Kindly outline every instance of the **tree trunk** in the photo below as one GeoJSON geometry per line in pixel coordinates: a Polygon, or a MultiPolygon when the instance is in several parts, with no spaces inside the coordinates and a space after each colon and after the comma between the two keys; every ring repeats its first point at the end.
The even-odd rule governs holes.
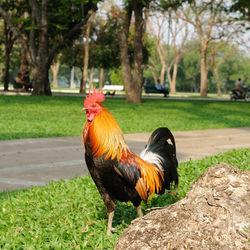
{"type": "Polygon", "coordinates": [[[173,67],[173,71],[172,80],[170,86],[170,92],[171,94],[175,94],[176,92],[176,81],[178,69],[179,59],[180,61],[180,55],[177,55],[175,59],[175,61],[173,67]]]}
{"type": "Polygon", "coordinates": [[[70,88],[74,88],[75,87],[74,80],[74,66],[72,66],[71,71],[70,84],[70,88]]]}
{"type": "Polygon", "coordinates": [[[29,71],[29,63],[28,63],[26,50],[22,47],[20,57],[20,64],[19,73],[20,73],[22,77],[26,74],[27,71],[29,71]]]}
{"type": "Polygon", "coordinates": [[[9,81],[9,75],[10,59],[10,52],[6,47],[5,49],[5,65],[4,80],[4,91],[8,91],[9,81]]]}
{"type": "Polygon", "coordinates": [[[57,61],[55,64],[51,65],[51,67],[53,78],[52,86],[56,88],[58,87],[58,78],[57,80],[59,68],[59,64],[57,61]]]}
{"type": "Polygon", "coordinates": [[[21,48],[20,59],[20,63],[19,72],[18,74],[21,81],[20,83],[21,83],[24,89],[25,85],[29,85],[30,81],[29,75],[29,64],[27,58],[27,50],[23,47],[21,48]]]}
{"type": "Polygon", "coordinates": [[[101,91],[103,87],[104,73],[104,69],[102,68],[100,68],[99,81],[99,88],[101,91]]]}
{"type": "Polygon", "coordinates": [[[132,77],[131,71],[130,60],[128,50],[128,41],[130,22],[132,13],[132,9],[129,5],[126,11],[124,11],[121,22],[121,27],[119,43],[120,49],[121,67],[122,77],[124,84],[126,99],[127,102],[133,102],[133,98],[132,77]]]}
{"type": "Polygon", "coordinates": [[[86,86],[88,75],[88,71],[89,53],[89,41],[91,25],[94,20],[95,16],[95,13],[94,13],[91,18],[91,20],[87,23],[86,28],[85,40],[84,53],[84,61],[83,72],[81,85],[80,89],[80,93],[86,93],[86,86]]]}
{"type": "Polygon", "coordinates": [[[201,72],[201,76],[200,91],[200,95],[203,96],[207,96],[207,72],[205,67],[206,67],[203,57],[201,60],[201,64],[200,68],[201,72]]]}
{"type": "Polygon", "coordinates": [[[214,73],[216,81],[217,95],[220,96],[221,96],[221,87],[219,74],[218,69],[217,67],[214,67],[214,73]]]}
{"type": "Polygon", "coordinates": [[[13,37],[12,31],[9,29],[7,24],[5,20],[4,22],[4,35],[5,53],[5,62],[4,79],[4,91],[8,91],[9,83],[9,76],[10,60],[10,56],[13,46],[14,42],[16,39],[17,38],[13,37]]]}
{"type": "Polygon", "coordinates": [[[84,64],[83,69],[82,80],[80,89],[80,93],[86,93],[86,86],[88,75],[88,69],[89,53],[89,41],[88,43],[90,32],[90,23],[88,23],[87,28],[85,39],[84,54],[84,64]]]}
{"type": "Polygon", "coordinates": [[[142,41],[143,33],[143,24],[144,26],[142,11],[144,6],[143,6],[142,2],[138,1],[132,1],[131,3],[124,12],[122,19],[122,28],[120,34],[120,53],[122,69],[122,76],[124,84],[126,97],[127,102],[137,103],[141,103],[142,84],[143,76],[143,70],[142,66],[143,58],[143,45],[142,41]],[[134,48],[134,68],[131,67],[129,58],[128,49],[128,43],[129,29],[132,12],[132,6],[135,13],[135,17],[134,48]]]}
{"type": "Polygon", "coordinates": [[[45,57],[47,56],[42,56],[40,55],[41,60],[45,63],[40,63],[31,71],[36,73],[34,74],[33,75],[33,84],[34,89],[33,90],[32,95],[52,95],[51,91],[50,86],[48,75],[49,68],[47,65],[46,60],[49,59],[45,57]]]}
{"type": "Polygon", "coordinates": [[[160,75],[160,81],[163,85],[165,83],[165,79],[166,67],[166,65],[167,67],[166,62],[162,63],[162,65],[160,75]]]}
{"type": "MultiPolygon", "coordinates": [[[[161,64],[160,77],[160,82],[163,83],[165,82],[165,75],[167,68],[167,61],[166,59],[168,55],[167,56],[167,51],[161,43],[161,39],[159,36],[159,31],[158,34],[155,30],[155,27],[153,26],[149,20],[147,21],[148,25],[157,43],[156,48],[158,54],[160,59],[161,64]]],[[[153,63],[154,66],[158,73],[159,70],[158,67],[158,64],[153,63]]],[[[157,80],[157,78],[155,81],[156,84],[157,80]]]]}
{"type": "Polygon", "coordinates": [[[92,92],[94,88],[93,84],[93,81],[94,67],[91,67],[90,75],[89,80],[89,87],[92,92]]]}
{"type": "Polygon", "coordinates": [[[41,20],[39,36],[38,43],[38,52],[36,60],[36,63],[32,66],[35,68],[31,71],[33,72],[37,72],[33,76],[33,90],[32,95],[52,95],[48,76],[48,72],[50,67],[49,57],[48,40],[48,29],[47,24],[48,26],[47,13],[47,7],[48,1],[44,0],[42,1],[41,16],[41,20]]]}
{"type": "Polygon", "coordinates": [[[176,63],[174,63],[174,67],[173,71],[172,82],[170,88],[170,92],[171,94],[175,94],[176,92],[176,81],[178,68],[178,64],[176,63]]]}
{"type": "Polygon", "coordinates": [[[142,87],[143,77],[143,64],[142,66],[143,60],[143,44],[142,40],[143,36],[143,27],[144,23],[143,16],[143,5],[141,1],[137,1],[139,2],[134,2],[135,25],[134,42],[134,66],[133,75],[134,95],[134,102],[139,103],[141,102],[142,87]]]}
{"type": "Polygon", "coordinates": [[[200,95],[203,96],[207,96],[207,74],[208,72],[206,60],[207,50],[207,46],[203,41],[201,44],[201,53],[200,70],[201,77],[200,88],[200,95]]]}
{"type": "Polygon", "coordinates": [[[58,74],[60,66],[60,63],[61,53],[59,53],[56,59],[56,61],[54,60],[50,67],[52,71],[53,75],[53,87],[57,88],[58,86],[58,74]]]}
{"type": "Polygon", "coordinates": [[[167,75],[169,84],[170,92],[171,90],[172,83],[171,72],[171,67],[168,67],[167,71],[167,75]]]}

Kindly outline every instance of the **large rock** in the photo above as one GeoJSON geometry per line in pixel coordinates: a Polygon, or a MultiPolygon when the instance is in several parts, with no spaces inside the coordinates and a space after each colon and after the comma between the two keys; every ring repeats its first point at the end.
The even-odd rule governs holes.
{"type": "Polygon", "coordinates": [[[159,210],[154,211],[141,218],[134,220],[128,228],[124,231],[115,245],[115,249],[138,249],[142,250],[151,249],[235,249],[250,249],[250,183],[250,172],[241,170],[226,164],[222,164],[208,168],[204,174],[195,182],[185,198],[169,206],[159,210]]]}

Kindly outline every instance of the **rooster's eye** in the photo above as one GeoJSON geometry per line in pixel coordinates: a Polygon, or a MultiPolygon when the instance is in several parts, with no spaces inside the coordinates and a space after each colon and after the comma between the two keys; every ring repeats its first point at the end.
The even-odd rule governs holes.
{"type": "Polygon", "coordinates": [[[96,104],[92,104],[92,108],[96,108],[96,104]]]}

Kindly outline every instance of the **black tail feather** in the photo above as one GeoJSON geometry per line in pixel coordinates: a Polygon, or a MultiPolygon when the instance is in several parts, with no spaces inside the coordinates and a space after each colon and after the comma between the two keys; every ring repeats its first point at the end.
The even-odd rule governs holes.
{"type": "Polygon", "coordinates": [[[162,160],[162,167],[164,170],[165,187],[166,189],[170,189],[171,183],[174,182],[176,188],[178,185],[178,171],[177,173],[178,162],[176,156],[176,147],[175,140],[172,134],[168,128],[164,127],[159,127],[161,128],[156,129],[151,135],[148,141],[147,147],[147,151],[151,151],[155,154],[159,155],[162,160]]]}

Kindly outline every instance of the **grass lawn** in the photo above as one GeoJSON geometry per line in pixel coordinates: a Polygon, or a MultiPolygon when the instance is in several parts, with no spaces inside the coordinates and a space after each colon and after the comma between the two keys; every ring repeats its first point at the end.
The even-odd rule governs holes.
{"type": "MultiPolygon", "coordinates": [[[[158,127],[162,126],[166,126],[175,131],[202,129],[220,128],[243,127],[250,126],[250,103],[236,102],[195,101],[169,100],[154,100],[150,99],[144,100],[142,104],[130,104],[125,102],[124,99],[109,98],[103,103],[108,110],[112,113],[120,125],[124,133],[128,133],[151,132],[158,127]]],[[[0,140],[23,138],[48,137],[65,136],[80,136],[85,119],[85,114],[80,110],[83,106],[84,98],[80,97],[46,97],[24,96],[0,96],[0,140]]]]}
{"type": "MultiPolygon", "coordinates": [[[[6,192],[0,193],[0,249],[107,249],[111,249],[121,233],[131,222],[137,215],[136,210],[131,203],[122,203],[118,202],[116,212],[114,218],[114,226],[120,228],[109,237],[106,235],[107,223],[107,217],[104,205],[92,179],[87,177],[57,182],[52,182],[46,186],[42,187],[35,187],[22,191],[6,192]]],[[[143,209],[156,206],[164,206],[169,205],[185,197],[186,193],[190,188],[192,182],[195,181],[206,168],[222,162],[225,162],[245,170],[250,170],[249,163],[250,149],[243,149],[239,150],[235,150],[200,160],[191,161],[180,164],[179,169],[180,182],[176,195],[171,195],[169,191],[160,196],[155,195],[147,204],[143,203],[143,209]]]]}

